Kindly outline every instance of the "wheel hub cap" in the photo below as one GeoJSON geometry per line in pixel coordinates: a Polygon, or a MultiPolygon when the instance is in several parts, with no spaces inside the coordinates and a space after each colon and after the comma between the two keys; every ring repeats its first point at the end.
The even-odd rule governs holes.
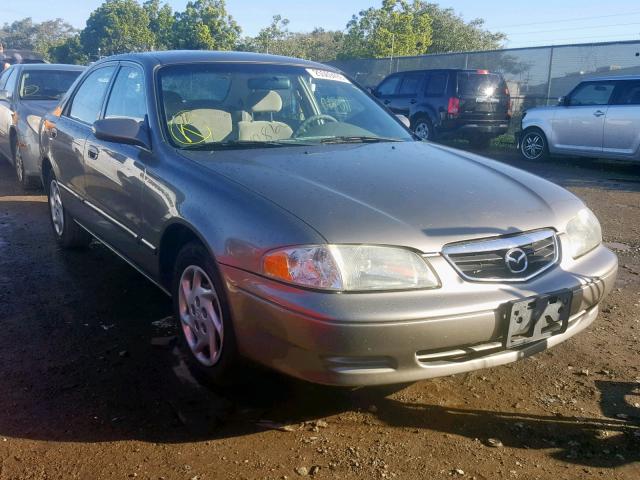
{"type": "Polygon", "coordinates": [[[56,181],[54,179],[50,185],[50,192],[49,199],[52,221],[55,231],[58,236],[62,236],[64,229],[64,212],[59,188],[56,181]]]}
{"type": "Polygon", "coordinates": [[[415,134],[420,138],[423,140],[427,140],[429,137],[429,128],[427,124],[425,123],[420,123],[416,126],[415,130],[415,134]]]}
{"type": "Polygon", "coordinates": [[[179,312],[181,325],[186,341],[196,359],[205,366],[212,366],[217,363],[221,355],[224,336],[223,329],[222,313],[218,296],[211,280],[204,270],[197,266],[189,266],[183,272],[180,280],[179,291],[179,312]]]}
{"type": "Polygon", "coordinates": [[[542,153],[544,148],[544,144],[542,139],[540,135],[536,134],[531,134],[526,136],[523,141],[522,150],[524,154],[527,158],[534,159],[539,157],[542,153]]]}

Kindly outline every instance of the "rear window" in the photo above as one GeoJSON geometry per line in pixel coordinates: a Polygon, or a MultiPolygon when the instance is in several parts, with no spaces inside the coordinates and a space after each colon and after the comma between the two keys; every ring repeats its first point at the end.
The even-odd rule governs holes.
{"type": "Polygon", "coordinates": [[[471,72],[460,72],[457,74],[458,84],[458,94],[462,96],[481,96],[486,97],[501,96],[506,93],[506,85],[502,77],[496,74],[486,74],[471,72]]]}
{"type": "Polygon", "coordinates": [[[81,71],[34,70],[31,71],[27,70],[22,73],[19,85],[19,94],[21,99],[28,100],[57,100],[66,92],[76,79],[80,75],[81,71]]]}

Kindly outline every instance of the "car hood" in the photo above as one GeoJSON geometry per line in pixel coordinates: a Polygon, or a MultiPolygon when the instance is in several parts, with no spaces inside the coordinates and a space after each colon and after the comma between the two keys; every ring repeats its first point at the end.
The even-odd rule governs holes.
{"type": "Polygon", "coordinates": [[[205,152],[182,152],[186,157],[250,189],[292,213],[316,230],[330,243],[358,243],[404,245],[425,252],[438,252],[444,244],[468,239],[494,236],[547,227],[563,230],[567,222],[583,205],[577,198],[559,186],[515,168],[475,155],[436,145],[419,142],[312,146],[205,152]]]}

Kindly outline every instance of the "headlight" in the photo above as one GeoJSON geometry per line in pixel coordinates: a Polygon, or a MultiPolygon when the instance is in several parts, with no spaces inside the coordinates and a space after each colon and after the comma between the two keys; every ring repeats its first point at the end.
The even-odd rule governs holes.
{"type": "Polygon", "coordinates": [[[266,254],[263,260],[263,273],[268,276],[292,284],[313,288],[337,291],[364,291],[435,288],[440,286],[438,279],[425,259],[413,251],[402,248],[379,246],[349,245],[310,245],[279,249],[266,254]]]}
{"type": "Polygon", "coordinates": [[[589,209],[585,208],[578,212],[576,216],[569,221],[566,227],[566,232],[569,239],[571,254],[574,259],[579,257],[589,252],[599,245],[602,241],[602,235],[600,223],[594,214],[589,209]]]}

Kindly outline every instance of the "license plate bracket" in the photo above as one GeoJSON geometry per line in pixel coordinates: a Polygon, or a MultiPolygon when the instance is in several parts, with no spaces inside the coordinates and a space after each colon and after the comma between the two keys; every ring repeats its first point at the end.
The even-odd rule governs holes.
{"type": "Polygon", "coordinates": [[[506,305],[507,328],[503,339],[503,346],[508,349],[544,339],[559,334],[563,333],[567,330],[570,313],[572,297],[572,291],[567,289],[547,294],[510,302],[506,305]]]}

